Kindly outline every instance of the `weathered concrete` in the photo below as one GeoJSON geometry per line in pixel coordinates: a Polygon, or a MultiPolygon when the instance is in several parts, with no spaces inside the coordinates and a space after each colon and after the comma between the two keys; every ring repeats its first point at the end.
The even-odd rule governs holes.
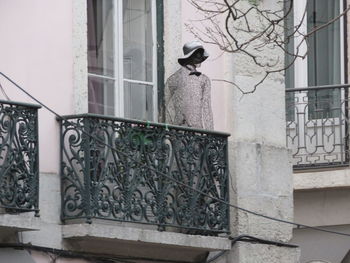
{"type": "MultiPolygon", "coordinates": [[[[292,167],[289,153],[286,148],[285,137],[285,91],[283,74],[275,74],[270,76],[251,94],[244,95],[236,88],[232,86],[231,103],[231,135],[229,146],[229,152],[231,180],[231,202],[236,205],[264,215],[293,222],[293,192],[292,167]]],[[[231,230],[233,236],[245,234],[276,241],[289,242],[292,236],[292,225],[274,221],[232,208],[231,213],[231,230]]],[[[238,242],[233,248],[231,253],[225,259],[229,262],[299,262],[299,251],[295,248],[289,248],[267,245],[238,242]]],[[[231,80],[245,92],[253,91],[255,85],[264,77],[264,70],[260,68],[250,59],[242,54],[237,53],[226,57],[227,65],[231,72],[231,80]]],[[[279,50],[266,48],[259,53],[260,58],[271,62],[282,57],[276,67],[283,65],[283,54],[279,50]]],[[[277,8],[273,1],[261,1],[260,4],[267,8],[277,8]]],[[[242,5],[249,5],[249,1],[243,1],[242,5]]]]}
{"type": "Polygon", "coordinates": [[[60,249],[62,248],[62,238],[60,218],[61,204],[60,183],[60,179],[58,174],[50,173],[40,173],[39,197],[40,215],[38,227],[38,231],[22,233],[20,236],[21,242],[27,243],[31,243],[34,245],[57,248],[60,249]]]}
{"type": "Polygon", "coordinates": [[[72,22],[73,38],[72,42],[73,46],[73,80],[74,100],[74,104],[75,114],[84,113],[88,112],[88,70],[87,47],[87,1],[83,0],[76,0],[72,2],[73,21],[72,22]]]}
{"type": "Polygon", "coordinates": [[[304,190],[319,189],[342,188],[346,188],[350,187],[350,168],[339,168],[339,169],[317,170],[309,172],[304,172],[294,173],[293,176],[294,186],[294,190],[304,190]]]}
{"type": "Polygon", "coordinates": [[[40,229],[40,218],[34,216],[34,212],[27,212],[29,213],[9,214],[0,214],[0,232],[3,230],[9,230],[14,232],[29,231],[36,231],[40,229]]]}
{"type": "Polygon", "coordinates": [[[165,80],[179,68],[179,63],[178,65],[177,59],[182,56],[182,34],[181,11],[182,1],[164,1],[164,51],[165,57],[164,55],[165,80]]]}
{"type": "MultiPolygon", "coordinates": [[[[239,142],[231,142],[229,147],[232,184],[232,202],[237,205],[265,215],[291,221],[293,220],[293,208],[291,170],[287,149],[253,143],[239,142]]],[[[292,226],[277,222],[240,211],[231,208],[231,212],[233,220],[231,227],[234,234],[237,235],[245,234],[258,236],[263,238],[283,241],[287,242],[291,239],[292,231],[292,226]]]]}
{"type": "Polygon", "coordinates": [[[269,245],[255,244],[248,243],[242,242],[238,242],[234,246],[231,252],[226,256],[226,260],[230,262],[251,263],[299,263],[299,249],[295,248],[281,247],[269,245]]]}
{"type": "Polygon", "coordinates": [[[141,242],[166,245],[176,246],[188,248],[200,249],[209,251],[214,250],[229,250],[231,246],[231,241],[227,238],[208,236],[191,235],[179,233],[167,232],[162,232],[155,230],[143,229],[112,225],[100,224],[72,224],[63,226],[63,238],[68,239],[83,237],[98,238],[127,241],[130,242],[141,242]]]}
{"type": "Polygon", "coordinates": [[[88,251],[109,254],[168,260],[177,260],[191,262],[197,262],[205,259],[209,251],[230,250],[231,246],[231,241],[227,238],[181,234],[182,233],[163,232],[152,230],[113,225],[99,224],[95,223],[93,224],[75,224],[63,226],[63,238],[66,240],[65,247],[84,252],[88,251]]]}

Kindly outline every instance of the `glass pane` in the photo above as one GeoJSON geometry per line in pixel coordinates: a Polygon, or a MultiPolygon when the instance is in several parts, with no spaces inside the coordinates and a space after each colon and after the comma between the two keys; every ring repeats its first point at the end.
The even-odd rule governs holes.
{"type": "Polygon", "coordinates": [[[341,111],[340,98],[341,100],[341,94],[339,89],[325,89],[327,90],[309,91],[308,94],[308,99],[309,119],[322,119],[329,118],[340,117],[341,111]]]}
{"type": "Polygon", "coordinates": [[[114,86],[115,82],[112,80],[108,80],[96,77],[89,76],[88,81],[88,99],[89,103],[88,105],[89,109],[88,109],[90,113],[102,114],[109,115],[115,115],[114,106],[114,86]]]}
{"type": "MultiPolygon", "coordinates": [[[[341,84],[341,66],[340,49],[341,45],[340,40],[340,22],[338,21],[330,24],[330,25],[311,35],[308,40],[309,49],[308,58],[308,86],[315,86],[335,84],[341,84]]],[[[309,118],[323,118],[336,117],[339,111],[334,111],[333,108],[339,108],[340,102],[340,92],[337,90],[324,90],[320,91],[313,91],[308,93],[309,103],[309,118]]],[[[307,2],[307,28],[308,32],[319,26],[323,25],[338,15],[340,11],[339,0],[312,0],[307,2]]]]}
{"type": "Polygon", "coordinates": [[[124,78],[152,82],[153,62],[152,16],[151,0],[123,0],[123,48],[124,52],[123,56],[124,72],[124,78]]]}
{"type": "MultiPolygon", "coordinates": [[[[294,56],[289,54],[294,54],[294,39],[293,35],[294,27],[294,14],[293,10],[290,10],[291,1],[284,1],[284,8],[286,13],[288,14],[285,21],[285,25],[286,29],[285,32],[286,48],[288,52],[285,55],[285,67],[287,68],[285,72],[285,85],[286,89],[295,88],[294,77],[294,67],[293,62],[294,56]]],[[[295,108],[294,97],[294,92],[286,92],[286,121],[293,121],[294,119],[295,108]]]]}
{"type": "Polygon", "coordinates": [[[114,22],[113,15],[114,13],[113,0],[87,0],[88,24],[88,69],[89,73],[94,73],[96,74],[114,77],[114,22]]]}
{"type": "Polygon", "coordinates": [[[125,117],[135,119],[144,120],[148,120],[153,121],[153,87],[149,85],[137,84],[126,82],[124,82],[124,93],[125,117]]]}

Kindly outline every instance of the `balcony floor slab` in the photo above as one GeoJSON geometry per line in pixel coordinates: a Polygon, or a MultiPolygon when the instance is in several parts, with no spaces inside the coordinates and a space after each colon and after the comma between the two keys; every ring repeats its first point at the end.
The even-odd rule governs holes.
{"type": "Polygon", "coordinates": [[[299,171],[293,175],[294,186],[294,190],[315,190],[321,189],[344,188],[350,188],[350,168],[342,168],[334,169],[330,169],[317,170],[309,171],[299,171]]]}
{"type": "Polygon", "coordinates": [[[231,242],[228,238],[220,237],[193,235],[187,234],[153,230],[103,224],[93,224],[78,224],[64,225],[62,230],[63,237],[72,248],[76,250],[117,255],[138,257],[145,258],[153,258],[165,260],[175,260],[192,262],[196,260],[204,259],[209,251],[231,250],[231,242]]]}
{"type": "Polygon", "coordinates": [[[40,229],[40,225],[41,223],[40,218],[34,216],[34,213],[22,213],[20,214],[0,214],[0,230],[1,236],[7,236],[14,233],[18,232],[29,231],[37,231],[40,229]]]}

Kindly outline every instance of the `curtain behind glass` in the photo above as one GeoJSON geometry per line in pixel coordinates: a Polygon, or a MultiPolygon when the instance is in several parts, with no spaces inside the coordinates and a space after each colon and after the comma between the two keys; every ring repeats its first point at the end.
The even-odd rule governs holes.
{"type": "MultiPolygon", "coordinates": [[[[128,79],[136,81],[153,82],[153,39],[152,16],[152,9],[151,0],[123,0],[123,55],[124,79],[128,79]]],[[[131,83],[126,80],[124,83],[124,100],[125,104],[124,111],[126,117],[144,120],[153,120],[153,86],[140,84],[131,83]]]]}
{"type": "Polygon", "coordinates": [[[124,70],[124,78],[128,79],[152,82],[153,65],[153,60],[152,15],[151,0],[123,0],[123,33],[124,67],[132,69],[130,70],[124,70]]]}
{"type": "Polygon", "coordinates": [[[113,0],[87,0],[88,26],[88,72],[98,76],[89,76],[88,81],[88,89],[89,111],[93,113],[114,115],[114,80],[108,80],[97,77],[100,76],[105,76],[113,78],[115,77],[114,66],[114,21],[113,16],[114,12],[113,8],[113,0]]]}
{"type": "MultiPolygon", "coordinates": [[[[315,86],[337,84],[341,84],[341,79],[340,36],[340,22],[337,21],[322,29],[309,37],[308,42],[309,47],[308,54],[308,86],[315,86]]],[[[323,90],[321,91],[311,91],[308,93],[309,107],[309,118],[314,119],[336,117],[340,114],[340,90],[323,90]]],[[[309,0],[307,3],[307,28],[308,32],[326,23],[338,15],[340,11],[339,0],[309,0]]]]}

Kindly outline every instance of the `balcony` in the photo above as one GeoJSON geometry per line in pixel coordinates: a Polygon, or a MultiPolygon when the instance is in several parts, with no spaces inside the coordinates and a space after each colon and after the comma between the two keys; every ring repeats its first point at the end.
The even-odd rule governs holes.
{"type": "Polygon", "coordinates": [[[2,231],[21,231],[38,229],[34,217],[20,213],[29,212],[34,212],[37,216],[39,212],[38,202],[39,194],[39,169],[38,146],[38,109],[40,106],[29,104],[5,101],[0,101],[0,226],[2,231]]]}
{"type": "MultiPolygon", "coordinates": [[[[174,245],[174,239],[181,238],[182,234],[193,235],[216,235],[229,232],[229,207],[218,200],[229,202],[227,142],[228,134],[160,124],[88,114],[63,117],[61,121],[61,144],[62,220],[66,225],[63,231],[66,239],[75,239],[84,236],[106,239],[116,238],[126,241],[139,241],[147,243],[160,243],[170,246],[174,245]],[[104,234],[96,234],[96,229],[103,224],[101,230],[104,234]],[[199,194],[203,191],[206,195],[199,194]]],[[[183,246],[193,246],[199,249],[214,249],[224,238],[217,237],[218,244],[204,245],[203,240],[194,238],[191,243],[183,246]]],[[[224,246],[216,249],[230,249],[230,244],[225,241],[224,246]]]]}
{"type": "Polygon", "coordinates": [[[299,89],[288,89],[286,95],[286,135],[287,147],[292,150],[293,162],[294,170],[307,169],[349,166],[349,125],[348,120],[349,115],[348,108],[348,85],[339,85],[335,86],[328,86],[314,87],[299,89]]]}

